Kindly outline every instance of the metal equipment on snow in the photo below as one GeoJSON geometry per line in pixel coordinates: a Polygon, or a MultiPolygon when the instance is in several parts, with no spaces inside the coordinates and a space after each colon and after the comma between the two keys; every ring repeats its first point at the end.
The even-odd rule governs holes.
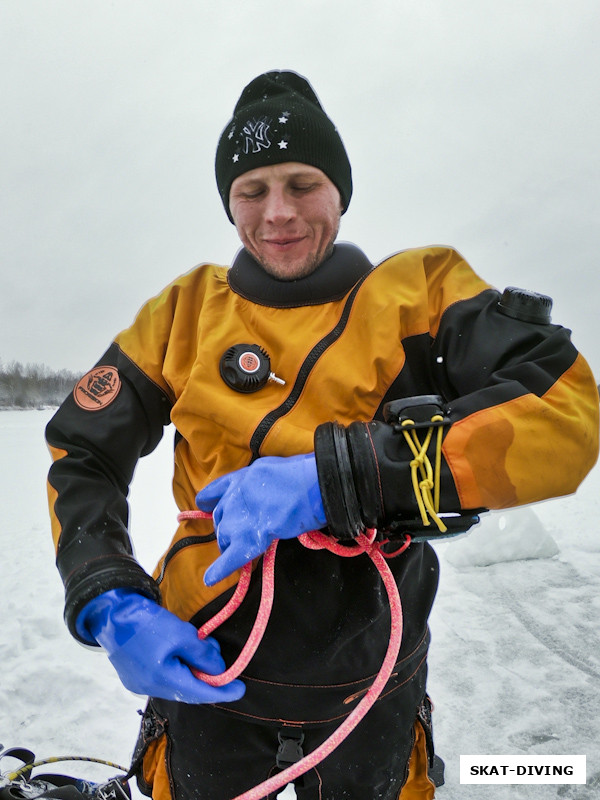
{"type": "Polygon", "coordinates": [[[0,800],[42,800],[47,797],[56,800],[131,800],[131,794],[128,783],[131,774],[125,767],[102,759],[80,756],[63,756],[36,760],[33,751],[23,748],[5,748],[0,744],[0,763],[5,759],[14,759],[20,762],[22,766],[7,772],[0,771],[0,800]],[[122,771],[123,775],[113,777],[106,781],[100,783],[65,775],[52,773],[32,775],[33,770],[38,767],[67,761],[90,762],[104,765],[122,771]]]}

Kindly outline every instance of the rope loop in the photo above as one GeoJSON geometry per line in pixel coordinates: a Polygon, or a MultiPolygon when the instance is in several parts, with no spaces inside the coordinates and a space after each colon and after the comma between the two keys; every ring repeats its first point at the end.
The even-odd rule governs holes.
{"type": "Polygon", "coordinates": [[[441,533],[447,532],[447,527],[439,516],[441,468],[441,452],[443,433],[442,425],[437,425],[437,434],[435,442],[434,468],[427,454],[435,427],[434,423],[443,422],[443,416],[435,414],[431,419],[432,424],[427,430],[425,438],[421,443],[415,427],[415,421],[408,419],[402,421],[402,433],[414,457],[410,462],[411,480],[414,494],[422,521],[424,526],[430,526],[432,519],[441,533]]]}

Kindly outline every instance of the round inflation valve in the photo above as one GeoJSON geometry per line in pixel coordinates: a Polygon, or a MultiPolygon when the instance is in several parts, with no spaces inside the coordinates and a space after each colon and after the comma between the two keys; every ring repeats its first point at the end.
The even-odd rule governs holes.
{"type": "Polygon", "coordinates": [[[222,356],[219,367],[221,376],[227,385],[236,391],[243,393],[251,393],[259,390],[268,382],[271,373],[269,356],[263,348],[255,344],[236,344],[229,348],[222,356]]]}
{"type": "Polygon", "coordinates": [[[551,322],[551,313],[553,302],[551,297],[531,291],[514,287],[506,287],[498,303],[498,310],[509,317],[528,322],[540,324],[547,324],[551,322]]]}

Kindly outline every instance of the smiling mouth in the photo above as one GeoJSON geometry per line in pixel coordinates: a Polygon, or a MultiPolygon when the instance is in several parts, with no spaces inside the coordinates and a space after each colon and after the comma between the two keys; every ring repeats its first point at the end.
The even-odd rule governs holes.
{"type": "Polygon", "coordinates": [[[302,241],[304,237],[295,237],[297,238],[274,239],[265,239],[264,241],[267,245],[276,247],[281,248],[294,245],[302,241]]]}

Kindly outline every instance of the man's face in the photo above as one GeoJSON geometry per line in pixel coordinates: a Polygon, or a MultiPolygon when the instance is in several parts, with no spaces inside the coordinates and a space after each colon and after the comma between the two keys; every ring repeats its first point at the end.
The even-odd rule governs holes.
{"type": "Polygon", "coordinates": [[[339,191],[327,176],[317,168],[297,162],[286,162],[249,171],[235,179],[230,190],[230,210],[239,236],[244,246],[259,264],[271,275],[282,280],[291,280],[307,276],[315,270],[331,252],[338,231],[341,214],[341,201],[339,191]]]}

